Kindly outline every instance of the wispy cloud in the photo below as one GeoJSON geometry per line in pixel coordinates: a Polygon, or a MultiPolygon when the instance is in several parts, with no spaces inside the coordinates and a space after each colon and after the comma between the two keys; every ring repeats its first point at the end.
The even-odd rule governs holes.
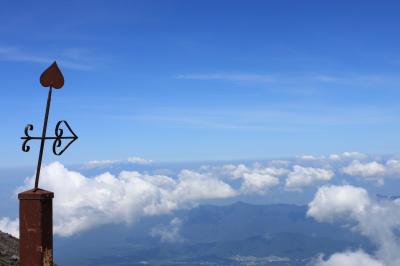
{"type": "Polygon", "coordinates": [[[181,237],[180,232],[179,232],[182,225],[183,221],[177,217],[173,218],[168,225],[160,225],[155,227],[151,229],[150,235],[153,237],[159,237],[161,242],[166,243],[171,243],[182,242],[185,240],[181,237]]]}
{"type": "Polygon", "coordinates": [[[114,165],[121,164],[131,164],[144,165],[148,165],[152,163],[153,161],[151,160],[136,156],[131,156],[133,157],[130,157],[125,160],[93,160],[88,162],[83,165],[83,168],[89,168],[87,169],[94,168],[101,168],[110,167],[114,165]]]}
{"type": "Polygon", "coordinates": [[[262,74],[240,73],[233,74],[215,73],[207,73],[203,74],[188,74],[178,75],[175,77],[176,79],[189,80],[211,80],[232,81],[256,82],[274,82],[275,78],[271,75],[262,74]]]}
{"type": "Polygon", "coordinates": [[[298,86],[320,84],[318,85],[333,84],[340,86],[367,87],[375,87],[379,89],[383,85],[388,86],[397,85],[400,81],[400,75],[390,75],[378,73],[362,73],[328,74],[308,73],[291,75],[289,74],[276,73],[270,74],[248,73],[245,72],[241,73],[233,73],[218,72],[214,73],[192,73],[175,75],[173,78],[181,80],[217,81],[238,82],[270,83],[277,84],[293,85],[298,86]]]}
{"type": "Polygon", "coordinates": [[[51,55],[48,53],[38,52],[34,52],[22,49],[18,47],[8,46],[0,46],[0,61],[24,62],[33,63],[48,64],[56,60],[64,67],[77,70],[87,71],[95,69],[95,64],[89,60],[91,60],[87,54],[83,55],[86,51],[82,49],[68,49],[61,51],[55,52],[51,55]]]}
{"type": "Polygon", "coordinates": [[[149,110],[146,114],[138,114],[130,115],[125,113],[117,115],[110,115],[110,119],[119,119],[131,121],[136,121],[142,123],[161,124],[173,127],[202,128],[234,130],[253,131],[280,132],[303,132],[312,129],[316,126],[320,127],[372,125],[382,125],[396,121],[398,111],[394,108],[391,110],[384,110],[366,106],[354,106],[339,108],[322,107],[323,111],[317,106],[308,106],[300,107],[289,105],[278,107],[273,106],[261,107],[256,106],[238,110],[238,107],[228,107],[224,109],[216,108],[180,108],[162,108],[149,110]]]}
{"type": "Polygon", "coordinates": [[[145,159],[141,157],[135,156],[131,157],[130,157],[127,159],[128,163],[136,164],[147,165],[151,164],[154,161],[147,159],[145,159]]]}

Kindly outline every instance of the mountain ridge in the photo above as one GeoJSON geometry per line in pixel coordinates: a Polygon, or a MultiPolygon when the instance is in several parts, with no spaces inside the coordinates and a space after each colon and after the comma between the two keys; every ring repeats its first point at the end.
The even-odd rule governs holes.
{"type": "Polygon", "coordinates": [[[19,240],[9,234],[0,231],[0,266],[15,266],[19,265],[18,246],[19,240]]]}
{"type": "Polygon", "coordinates": [[[328,255],[348,249],[358,249],[371,250],[375,248],[364,238],[359,236],[341,224],[319,223],[306,215],[308,207],[304,205],[284,204],[254,204],[243,202],[237,202],[229,205],[200,205],[195,208],[176,211],[165,215],[145,217],[133,226],[109,225],[94,230],[88,231],[68,239],[62,239],[56,238],[57,246],[55,250],[57,260],[65,265],[142,265],[146,263],[150,265],[217,265],[221,266],[234,265],[306,265],[309,260],[322,253],[328,255]],[[150,234],[154,228],[168,232],[176,231],[176,242],[164,242],[159,235],[150,234]],[[180,220],[178,228],[171,227],[171,220],[180,220]],[[80,242],[79,248],[75,247],[77,242],[80,242]]]}

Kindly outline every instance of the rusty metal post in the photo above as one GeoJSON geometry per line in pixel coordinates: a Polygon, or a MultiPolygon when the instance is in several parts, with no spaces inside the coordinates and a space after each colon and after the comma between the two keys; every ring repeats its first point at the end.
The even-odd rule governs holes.
{"type": "Polygon", "coordinates": [[[53,266],[53,229],[52,206],[52,201],[55,193],[40,189],[33,189],[17,194],[20,201],[19,220],[20,218],[20,242],[19,246],[20,262],[20,266],[53,266]]]}

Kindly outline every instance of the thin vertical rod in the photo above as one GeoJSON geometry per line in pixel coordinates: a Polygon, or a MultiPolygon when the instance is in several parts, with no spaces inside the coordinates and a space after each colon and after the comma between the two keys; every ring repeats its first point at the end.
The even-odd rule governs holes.
{"type": "Polygon", "coordinates": [[[47,127],[48,120],[50,107],[52,94],[52,86],[50,86],[48,94],[46,109],[46,110],[43,127],[42,134],[40,149],[37,167],[36,173],[35,186],[34,191],[36,191],[38,189],[40,173],[42,161],[43,154],[47,127]]]}

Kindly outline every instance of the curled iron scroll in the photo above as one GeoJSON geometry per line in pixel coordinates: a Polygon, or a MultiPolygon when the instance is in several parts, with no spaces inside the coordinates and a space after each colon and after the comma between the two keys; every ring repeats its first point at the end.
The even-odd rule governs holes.
{"type": "Polygon", "coordinates": [[[26,137],[23,137],[24,141],[22,146],[22,150],[25,152],[29,152],[30,148],[30,147],[28,144],[27,146],[28,142],[33,138],[29,135],[29,131],[32,131],[33,130],[33,126],[32,124],[28,124],[25,128],[24,132],[26,137]]]}
{"type": "Polygon", "coordinates": [[[53,152],[54,154],[59,156],[60,155],[78,138],[77,136],[67,122],[68,121],[62,120],[58,122],[55,129],[55,139],[53,143],[53,152]],[[61,128],[62,125],[65,125],[72,135],[73,136],[65,137],[63,136],[64,132],[64,129],[61,128]],[[70,139],[70,140],[66,146],[60,151],[57,151],[57,148],[60,148],[62,145],[62,140],[64,140],[65,139],[70,139]]]}

